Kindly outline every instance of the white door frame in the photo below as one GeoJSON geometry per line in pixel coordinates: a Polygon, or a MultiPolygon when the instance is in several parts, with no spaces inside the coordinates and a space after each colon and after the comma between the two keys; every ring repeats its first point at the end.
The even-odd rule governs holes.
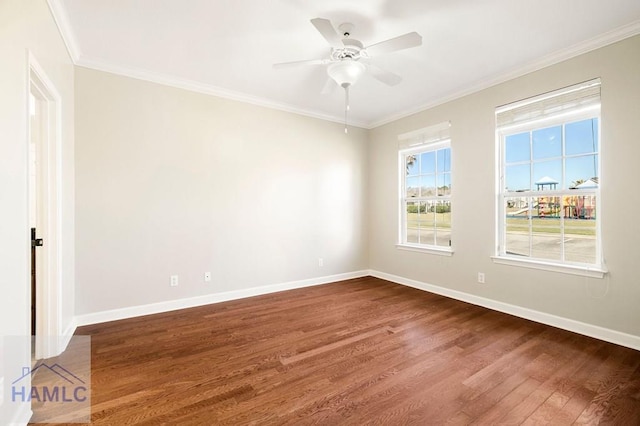
{"type": "MultiPolygon", "coordinates": [[[[38,208],[38,222],[37,237],[44,239],[44,245],[37,248],[36,291],[36,322],[35,353],[36,359],[47,358],[59,355],[63,348],[63,340],[61,326],[61,228],[61,131],[62,127],[61,116],[61,96],[31,52],[27,50],[27,107],[31,110],[31,93],[35,98],[42,115],[39,143],[40,151],[36,185],[40,188],[36,193],[38,208]]],[[[27,122],[27,151],[31,138],[30,118],[27,122]]],[[[29,288],[31,288],[31,272],[29,271],[29,288]]],[[[28,154],[29,166],[32,154],[28,154]]],[[[32,199],[29,192],[28,200],[32,199]]]]}

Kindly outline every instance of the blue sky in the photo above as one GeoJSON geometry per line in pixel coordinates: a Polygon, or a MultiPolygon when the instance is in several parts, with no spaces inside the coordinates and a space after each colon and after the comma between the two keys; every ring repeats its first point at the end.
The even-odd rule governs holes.
{"type": "MultiPolygon", "coordinates": [[[[599,177],[598,162],[599,139],[599,119],[594,118],[564,124],[565,178],[562,183],[562,172],[563,162],[562,158],[563,142],[562,138],[563,126],[559,125],[510,135],[505,138],[506,184],[509,191],[528,190],[536,190],[535,182],[547,176],[558,182],[557,189],[566,189],[572,186],[574,182],[581,180],[585,181],[593,177],[599,177]]],[[[451,185],[450,175],[451,167],[451,150],[448,148],[424,153],[418,155],[415,162],[408,167],[407,187],[417,188],[422,187],[432,188],[451,185]]]]}
{"type": "Polygon", "coordinates": [[[419,154],[417,160],[408,168],[407,187],[418,188],[416,187],[439,188],[444,186],[451,187],[451,182],[450,174],[451,168],[451,152],[450,148],[444,148],[436,151],[432,151],[419,154]],[[423,175],[418,177],[418,174],[423,175]]]}
{"type": "Polygon", "coordinates": [[[562,182],[562,125],[507,136],[505,142],[506,178],[506,186],[510,191],[536,189],[535,182],[544,177],[550,177],[559,183],[556,189],[565,189],[571,187],[576,180],[587,180],[593,177],[598,177],[598,158],[594,153],[598,151],[598,118],[565,124],[565,153],[566,157],[565,181],[562,182]],[[531,158],[533,162],[533,178],[531,178],[531,158]]]}

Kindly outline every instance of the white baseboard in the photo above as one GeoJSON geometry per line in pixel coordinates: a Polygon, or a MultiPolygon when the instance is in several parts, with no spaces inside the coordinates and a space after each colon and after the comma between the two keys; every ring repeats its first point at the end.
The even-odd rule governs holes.
{"type": "Polygon", "coordinates": [[[69,323],[67,327],[59,338],[58,344],[59,352],[60,353],[64,352],[66,349],[77,328],[77,322],[75,316],[69,323]]]}
{"type": "Polygon", "coordinates": [[[570,319],[510,304],[447,288],[414,280],[407,278],[374,270],[362,270],[353,272],[270,285],[249,288],[188,298],[98,312],[76,316],[65,330],[63,348],[67,345],[76,328],[81,326],[194,307],[234,300],[288,290],[314,286],[348,279],[364,277],[369,275],[392,282],[433,293],[548,325],[634,349],[640,351],[640,336],[633,335],[570,319]]]}
{"type": "Polygon", "coordinates": [[[369,275],[399,284],[437,294],[519,317],[566,330],[637,350],[640,350],[640,336],[633,335],[546,313],[474,295],[467,293],[438,286],[370,269],[369,275]]]}
{"type": "Polygon", "coordinates": [[[153,314],[223,302],[272,293],[282,291],[295,289],[330,283],[343,280],[363,277],[369,275],[369,270],[358,271],[276,284],[212,294],[183,299],[173,300],[144,305],[123,308],[75,316],[74,326],[81,326],[153,314]]]}

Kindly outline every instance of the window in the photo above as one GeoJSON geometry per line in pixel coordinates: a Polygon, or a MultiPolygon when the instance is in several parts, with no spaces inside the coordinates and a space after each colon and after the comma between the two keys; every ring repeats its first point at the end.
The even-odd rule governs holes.
{"type": "Polygon", "coordinates": [[[451,254],[451,151],[449,135],[449,122],[401,136],[399,156],[401,205],[400,206],[400,226],[399,247],[433,251],[442,254],[451,254]]]}
{"type": "Polygon", "coordinates": [[[558,266],[577,271],[602,270],[599,215],[601,178],[600,173],[600,80],[596,80],[500,108],[496,111],[498,140],[500,153],[498,223],[497,258],[536,263],[540,265],[558,266]]]}

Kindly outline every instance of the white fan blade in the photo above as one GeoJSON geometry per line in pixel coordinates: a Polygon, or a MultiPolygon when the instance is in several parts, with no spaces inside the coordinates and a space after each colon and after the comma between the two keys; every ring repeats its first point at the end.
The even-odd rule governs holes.
{"type": "Polygon", "coordinates": [[[372,76],[373,77],[381,82],[390,86],[394,86],[398,84],[402,81],[402,77],[394,73],[371,64],[368,64],[369,69],[372,76]]]}
{"type": "Polygon", "coordinates": [[[366,48],[367,53],[372,57],[378,55],[388,53],[419,46],[422,44],[422,37],[416,32],[412,32],[388,40],[377,43],[367,47],[366,48]]]}
{"type": "Polygon", "coordinates": [[[329,62],[327,59],[316,59],[314,60],[307,60],[297,61],[278,63],[273,65],[274,68],[283,68],[292,66],[305,65],[321,65],[325,64],[329,62]]]}
{"type": "Polygon", "coordinates": [[[344,47],[342,40],[340,36],[336,31],[332,24],[329,20],[321,18],[315,18],[310,21],[331,46],[334,48],[339,49],[344,47]]]}

